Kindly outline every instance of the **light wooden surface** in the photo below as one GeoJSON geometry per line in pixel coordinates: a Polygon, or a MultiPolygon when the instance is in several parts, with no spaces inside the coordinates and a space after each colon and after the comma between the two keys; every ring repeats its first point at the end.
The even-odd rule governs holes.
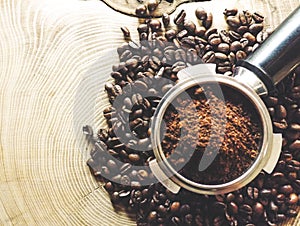
{"type": "MultiPolygon", "coordinates": [[[[115,48],[123,42],[119,27],[126,24],[134,33],[138,19],[117,13],[103,3],[96,1],[59,0],[54,1],[32,0],[0,0],[0,196],[0,225],[135,225],[123,212],[114,212],[108,197],[101,185],[95,182],[86,165],[87,146],[81,131],[83,125],[90,124],[97,128],[105,123],[100,113],[107,102],[99,93],[103,90],[103,82],[107,80],[112,64],[118,62],[115,48]]],[[[214,0],[210,2],[190,4],[179,6],[191,12],[200,4],[216,15],[215,26],[225,26],[221,12],[230,5],[235,5],[243,9],[255,9],[267,15],[267,23],[273,28],[281,21],[299,4],[299,0],[280,1],[256,0],[226,1],[214,0]]],[[[294,225],[300,224],[298,220],[294,225]]],[[[195,14],[189,14],[192,18],[195,14]]]]}

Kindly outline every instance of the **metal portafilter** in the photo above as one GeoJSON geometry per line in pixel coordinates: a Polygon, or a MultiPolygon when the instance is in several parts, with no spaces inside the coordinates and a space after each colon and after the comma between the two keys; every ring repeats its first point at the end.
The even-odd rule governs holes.
{"type": "MultiPolygon", "coordinates": [[[[170,89],[162,99],[155,112],[151,126],[151,139],[152,145],[156,159],[152,160],[149,164],[153,173],[160,182],[173,193],[178,193],[181,187],[196,193],[214,195],[230,192],[238,189],[244,186],[250,182],[263,170],[268,173],[272,172],[278,160],[281,151],[282,139],[281,134],[274,134],[271,119],[267,109],[260,97],[272,92],[275,90],[275,85],[279,82],[299,65],[300,61],[300,6],[271,34],[272,35],[251,54],[247,59],[237,62],[234,72],[233,77],[229,77],[215,73],[215,66],[210,64],[201,64],[189,67],[180,71],[178,74],[179,81],[174,87],[170,89]],[[226,117],[225,108],[226,110],[225,102],[228,95],[223,94],[223,90],[229,89],[237,99],[245,99],[250,105],[261,127],[262,136],[259,145],[259,152],[251,166],[237,177],[228,182],[211,184],[207,183],[199,183],[187,177],[171,164],[162,147],[162,140],[164,136],[164,117],[168,109],[178,101],[178,97],[184,96],[189,99],[188,91],[195,87],[202,87],[207,99],[209,99],[212,91],[216,95],[223,101],[223,106],[217,107],[225,109],[221,116],[226,117]]],[[[199,163],[199,167],[191,170],[205,170],[213,161],[218,154],[219,149],[213,150],[207,145],[202,158],[199,163]],[[210,155],[205,155],[205,153],[210,153],[210,155]]],[[[219,136],[224,136],[226,127],[218,124],[218,128],[211,127],[211,133],[217,132],[219,136]]],[[[220,112],[215,110],[213,104],[211,107],[211,118],[220,118],[220,112]]]]}

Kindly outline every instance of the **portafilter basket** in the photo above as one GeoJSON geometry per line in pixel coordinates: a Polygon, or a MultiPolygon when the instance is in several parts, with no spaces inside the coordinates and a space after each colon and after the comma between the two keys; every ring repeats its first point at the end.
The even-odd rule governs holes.
{"type": "MultiPolygon", "coordinates": [[[[267,109],[260,97],[266,95],[275,90],[275,85],[279,82],[297,67],[300,62],[300,7],[298,7],[271,35],[268,39],[255,50],[247,59],[237,62],[233,77],[216,74],[214,65],[202,64],[192,66],[182,70],[178,74],[179,82],[167,92],[160,102],[154,114],[151,126],[151,140],[155,158],[149,164],[153,173],[160,182],[173,193],[178,193],[181,187],[196,193],[212,195],[227,193],[238,189],[244,186],[250,182],[263,170],[270,174],[277,164],[281,149],[282,143],[282,138],[281,134],[274,134],[271,119],[267,109]],[[234,91],[236,95],[245,98],[251,103],[260,123],[262,134],[258,155],[249,168],[242,174],[238,177],[226,183],[214,184],[202,184],[189,179],[178,172],[168,160],[161,145],[162,139],[162,127],[165,113],[167,109],[179,95],[186,93],[189,89],[197,86],[201,86],[213,85],[215,94],[216,93],[223,99],[222,90],[225,86],[234,91]]],[[[206,97],[209,97],[209,93],[205,93],[206,97]]]]}

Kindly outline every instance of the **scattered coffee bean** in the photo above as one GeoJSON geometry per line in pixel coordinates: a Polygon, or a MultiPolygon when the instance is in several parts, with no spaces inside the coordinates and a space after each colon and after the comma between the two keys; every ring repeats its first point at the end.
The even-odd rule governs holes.
{"type": "Polygon", "coordinates": [[[174,23],[177,25],[182,25],[184,22],[186,15],[186,14],[185,10],[181,10],[174,18],[174,23]]]}
{"type": "Polygon", "coordinates": [[[237,8],[228,8],[230,9],[225,9],[223,13],[225,16],[235,16],[237,14],[238,10],[237,8]]]}
{"type": "Polygon", "coordinates": [[[168,26],[170,22],[170,18],[169,14],[165,13],[162,15],[162,21],[165,28],[168,27],[168,26]]]}
{"type": "Polygon", "coordinates": [[[144,17],[142,16],[145,16],[147,13],[147,7],[144,5],[141,5],[137,6],[137,7],[135,11],[136,15],[144,17]]]}
{"type": "Polygon", "coordinates": [[[202,20],[206,20],[208,15],[207,16],[207,12],[203,9],[205,8],[199,7],[198,7],[195,12],[195,14],[198,19],[204,21],[202,20]]]}
{"type": "Polygon", "coordinates": [[[158,4],[158,1],[156,0],[148,0],[147,5],[148,9],[151,13],[153,11],[157,8],[158,4]]]}

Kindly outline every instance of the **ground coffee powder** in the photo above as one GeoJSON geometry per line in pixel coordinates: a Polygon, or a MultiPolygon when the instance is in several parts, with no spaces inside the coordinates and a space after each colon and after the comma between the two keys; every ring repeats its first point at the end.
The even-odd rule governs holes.
{"type": "Polygon", "coordinates": [[[167,125],[167,129],[162,144],[167,156],[171,155],[170,162],[176,169],[180,169],[179,173],[191,180],[199,183],[208,184],[218,184],[228,182],[242,175],[251,165],[256,158],[259,152],[259,147],[262,136],[261,128],[259,122],[259,118],[257,114],[251,107],[249,101],[245,98],[239,98],[239,102],[231,97],[237,96],[231,88],[227,87],[222,87],[226,97],[224,107],[222,107],[223,103],[211,90],[210,98],[206,98],[205,94],[202,87],[197,88],[191,88],[188,92],[192,97],[187,99],[178,98],[180,103],[175,110],[170,107],[165,115],[165,121],[167,125]],[[214,152],[218,153],[210,166],[202,171],[198,170],[199,164],[204,154],[207,157],[214,156],[214,152]],[[212,133],[212,123],[214,123],[214,133],[212,133]],[[223,134],[219,131],[224,127],[223,134]],[[209,150],[205,151],[207,147],[209,150]]]}

